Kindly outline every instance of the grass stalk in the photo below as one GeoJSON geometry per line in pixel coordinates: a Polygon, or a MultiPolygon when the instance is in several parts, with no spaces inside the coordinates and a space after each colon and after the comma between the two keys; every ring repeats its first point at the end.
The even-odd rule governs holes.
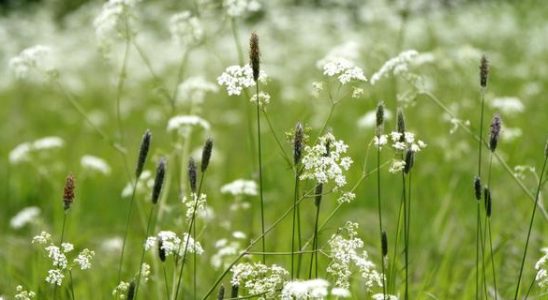
{"type": "Polygon", "coordinates": [[[137,184],[137,180],[139,179],[136,179],[133,185],[132,191],[132,195],[130,200],[128,212],[126,220],[126,226],[124,232],[123,242],[122,246],[121,253],[118,270],[118,282],[120,282],[123,263],[126,243],[129,230],[129,226],[132,213],[134,205],[134,200],[136,192],[137,184]]]}
{"type": "MultiPolygon", "coordinates": [[[[140,262],[138,266],[139,269],[136,282],[135,293],[134,299],[137,299],[138,291],[139,291],[141,275],[142,271],[142,266],[144,261],[145,253],[145,248],[143,243],[142,247],[143,247],[141,255],[140,262]]],[[[145,240],[148,238],[150,229],[152,223],[152,219],[156,206],[157,205],[153,205],[150,209],[148,218],[146,234],[145,235],[145,240]]]]}
{"type": "MultiPolygon", "coordinates": [[[[294,279],[294,269],[295,263],[294,265],[295,241],[295,237],[297,218],[297,203],[298,193],[299,177],[296,169],[295,176],[294,194],[293,205],[293,212],[292,229],[291,250],[291,279],[294,279]]],[[[299,244],[299,248],[300,250],[300,246],[299,244]]]]}
{"type": "MultiPolygon", "coordinates": [[[[381,154],[381,150],[380,145],[377,149],[377,190],[378,210],[379,230],[380,240],[382,241],[383,225],[382,220],[382,213],[381,190],[381,179],[380,168],[381,154]]],[[[386,299],[387,292],[386,287],[385,260],[382,252],[382,243],[381,241],[381,267],[382,275],[383,295],[383,299],[386,299]]]]}
{"type": "MultiPolygon", "coordinates": [[[[261,211],[261,234],[262,252],[266,251],[265,230],[264,204],[263,190],[264,188],[263,183],[262,160],[262,155],[261,132],[260,111],[259,88],[259,83],[257,80],[256,85],[256,95],[257,99],[256,108],[256,120],[257,130],[258,150],[258,154],[259,186],[260,207],[261,211]]],[[[262,255],[262,263],[266,265],[266,255],[262,255]]]]}

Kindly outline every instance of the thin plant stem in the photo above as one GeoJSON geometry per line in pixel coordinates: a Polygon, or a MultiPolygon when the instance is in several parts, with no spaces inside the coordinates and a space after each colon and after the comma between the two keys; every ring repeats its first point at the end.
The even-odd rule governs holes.
{"type": "Polygon", "coordinates": [[[537,188],[535,198],[535,206],[534,206],[529,225],[527,237],[523,255],[522,258],[518,280],[515,292],[514,299],[518,299],[519,295],[520,285],[524,266],[528,248],[534,219],[535,215],[540,192],[547,163],[548,159],[548,155],[545,155],[544,161],[537,188]]]}
{"type": "MultiPolygon", "coordinates": [[[[144,261],[145,253],[145,248],[143,244],[143,247],[141,255],[140,262],[138,266],[139,269],[137,277],[135,290],[134,299],[137,299],[138,291],[140,286],[140,282],[142,270],[142,266],[144,261]]],[[[146,234],[145,235],[145,240],[149,237],[150,226],[152,222],[153,213],[154,213],[156,205],[153,204],[149,211],[146,234]]]]}
{"type": "MultiPolygon", "coordinates": [[[[256,120],[257,130],[258,150],[258,154],[259,186],[260,207],[261,211],[261,230],[262,252],[266,251],[266,243],[264,235],[265,231],[264,203],[263,192],[264,188],[263,184],[262,163],[262,153],[261,134],[260,111],[259,88],[259,83],[257,80],[256,85],[256,95],[257,99],[256,108],[256,120]]],[[[267,263],[266,262],[266,256],[263,254],[262,259],[263,264],[267,263]]]]}
{"type": "Polygon", "coordinates": [[[495,300],[499,299],[498,298],[498,295],[496,282],[496,275],[495,268],[494,255],[492,239],[491,223],[491,219],[489,218],[488,217],[487,223],[489,238],[489,242],[491,257],[491,261],[493,276],[494,291],[495,295],[495,300]]]}
{"type": "MultiPolygon", "coordinates": [[[[480,121],[479,128],[478,151],[477,175],[481,180],[482,153],[482,149],[483,131],[484,113],[485,99],[485,89],[481,88],[481,102],[480,121]]],[[[479,297],[479,268],[480,246],[478,245],[476,247],[476,299],[480,298],[479,297]]],[[[478,236],[476,240],[478,244],[480,242],[479,234],[481,234],[480,221],[480,206],[478,201],[477,210],[477,234],[478,236]]],[[[483,259],[483,252],[482,255],[482,261],[483,259]]]]}
{"type": "MultiPolygon", "coordinates": [[[[187,237],[181,260],[181,265],[178,277],[177,284],[175,292],[174,300],[176,300],[178,295],[181,282],[185,263],[186,255],[187,255],[190,238],[192,231],[193,226],[195,226],[195,221],[198,202],[201,192],[203,180],[206,172],[203,172],[200,177],[200,180],[197,194],[195,194],[195,201],[193,209],[193,213],[190,221],[189,228],[187,233],[187,237]]],[[[179,244],[179,249],[177,253],[179,253],[180,248],[181,244],[179,244]]]]}
{"type": "Polygon", "coordinates": [[[477,208],[476,229],[476,258],[475,267],[476,273],[475,271],[476,289],[475,291],[476,295],[476,300],[480,299],[479,298],[479,246],[480,240],[479,242],[480,236],[480,200],[476,200],[477,204],[477,208]]]}
{"type": "Polygon", "coordinates": [[[385,263],[384,256],[382,250],[382,238],[383,226],[382,222],[381,187],[381,179],[380,168],[381,154],[381,150],[380,145],[377,149],[377,192],[378,208],[379,230],[380,237],[381,243],[381,267],[382,275],[383,295],[383,299],[386,300],[386,284],[385,263]]]}
{"type": "MultiPolygon", "coordinates": [[[[66,222],[68,213],[65,209],[64,213],[62,226],[60,242],[60,246],[62,246],[64,239],[65,230],[66,226],[66,222]]],[[[53,291],[53,299],[56,299],[57,285],[55,285],[53,291]]]]}
{"type": "Polygon", "coordinates": [[[72,272],[73,271],[69,270],[70,285],[71,299],[74,300],[75,300],[75,295],[74,290],[73,279],[72,272]]]}
{"type": "Polygon", "coordinates": [[[116,90],[116,117],[120,139],[121,144],[125,143],[124,142],[124,138],[123,125],[121,115],[121,100],[124,87],[125,81],[127,74],[127,65],[129,57],[130,46],[131,42],[131,36],[129,33],[129,26],[127,16],[128,15],[124,14],[124,26],[126,38],[125,39],[124,51],[122,59],[122,64],[119,72],[116,90]]]}
{"type": "Polygon", "coordinates": [[[166,299],[169,299],[170,292],[169,294],[168,278],[167,275],[166,268],[165,264],[161,264],[163,265],[163,269],[164,279],[166,291],[166,299]]]}
{"type": "Polygon", "coordinates": [[[296,220],[298,191],[299,179],[299,177],[297,171],[295,173],[294,198],[293,205],[293,216],[292,229],[291,250],[292,255],[291,256],[291,279],[295,278],[294,277],[294,262],[295,242],[296,220]]]}
{"type": "Polygon", "coordinates": [[[394,261],[391,265],[390,276],[393,279],[391,283],[395,293],[396,286],[395,288],[395,282],[396,266],[398,249],[400,234],[401,236],[401,230],[402,222],[401,222],[403,211],[403,204],[404,206],[403,199],[400,203],[400,207],[398,211],[398,216],[397,220],[396,229],[395,240],[393,250],[393,257],[394,261]]]}
{"type": "Polygon", "coordinates": [[[405,175],[403,171],[402,172],[402,195],[404,219],[404,250],[405,272],[405,294],[404,299],[409,299],[408,286],[408,250],[407,245],[408,229],[407,227],[408,223],[407,218],[408,220],[408,206],[406,192],[406,188],[405,175]]]}
{"type": "Polygon", "coordinates": [[[534,286],[535,281],[535,277],[533,277],[533,278],[530,285],[529,286],[529,287],[524,299],[528,299],[529,295],[532,290],[534,286]]]}
{"type": "Polygon", "coordinates": [[[118,282],[120,282],[124,256],[125,248],[127,240],[127,238],[129,230],[129,225],[131,218],[132,212],[134,205],[134,200],[136,192],[137,183],[138,179],[136,178],[135,182],[133,185],[132,191],[132,195],[130,200],[128,212],[126,220],[126,226],[124,231],[124,235],[121,253],[118,270],[118,282]]]}
{"type": "MultiPolygon", "coordinates": [[[[300,205],[301,204],[297,204],[297,227],[298,239],[297,237],[298,243],[298,249],[300,250],[302,247],[302,239],[301,224],[300,205]]],[[[297,273],[296,275],[298,279],[300,275],[301,266],[302,262],[302,257],[304,256],[300,252],[297,258],[297,273]]]]}
{"type": "Polygon", "coordinates": [[[315,276],[317,279],[318,273],[318,262],[317,257],[318,239],[318,235],[319,217],[321,202],[316,205],[315,223],[314,225],[313,246],[313,250],[311,254],[311,257],[309,269],[309,276],[308,274],[309,279],[312,279],[312,275],[313,265],[315,266],[315,276]]]}
{"type": "MultiPolygon", "coordinates": [[[[407,177],[408,177],[408,186],[407,207],[407,222],[406,226],[407,230],[406,240],[405,240],[407,252],[406,250],[406,259],[408,264],[408,257],[410,249],[410,235],[411,229],[410,231],[411,217],[411,193],[412,171],[410,171],[407,177]]],[[[407,272],[408,268],[407,266],[406,270],[407,272]]]]}

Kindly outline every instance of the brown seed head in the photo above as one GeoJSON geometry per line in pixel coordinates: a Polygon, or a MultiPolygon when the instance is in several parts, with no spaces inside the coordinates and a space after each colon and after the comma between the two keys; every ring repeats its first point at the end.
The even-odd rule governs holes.
{"type": "Polygon", "coordinates": [[[476,200],[480,200],[481,199],[482,191],[482,187],[480,177],[476,176],[474,179],[474,193],[476,200]]]}
{"type": "Polygon", "coordinates": [[[65,182],[63,199],[64,205],[64,209],[67,210],[70,208],[74,200],[75,194],[74,192],[75,188],[75,182],[73,174],[69,174],[66,178],[66,182],[65,182]]]}
{"type": "Polygon", "coordinates": [[[250,53],[249,51],[250,62],[253,72],[253,76],[255,83],[258,80],[260,71],[260,55],[259,40],[258,36],[254,31],[251,35],[250,40],[250,53]]]}
{"type": "Polygon", "coordinates": [[[142,139],[139,150],[139,154],[135,174],[137,179],[139,178],[142,172],[146,161],[150,146],[151,138],[151,134],[150,130],[147,129],[142,139]]]}
{"type": "Polygon", "coordinates": [[[490,132],[489,149],[493,152],[495,151],[500,137],[502,122],[500,115],[496,114],[493,118],[490,127],[490,132]]]}
{"type": "Polygon", "coordinates": [[[410,149],[409,148],[406,152],[405,157],[405,162],[404,173],[407,174],[409,173],[414,165],[415,159],[415,152],[410,149]]]}
{"type": "Polygon", "coordinates": [[[205,143],[204,148],[203,146],[201,165],[201,171],[202,173],[206,171],[207,167],[208,167],[212,152],[213,142],[211,138],[208,138],[205,143]]]}
{"type": "Polygon", "coordinates": [[[217,299],[218,300],[222,300],[224,299],[225,291],[224,285],[221,284],[221,285],[218,292],[217,299]]]}
{"type": "Polygon", "coordinates": [[[193,193],[196,193],[197,181],[197,171],[195,162],[193,158],[192,157],[189,159],[188,166],[188,177],[190,188],[193,193]]]}
{"type": "Polygon", "coordinates": [[[293,146],[294,144],[294,164],[297,165],[299,164],[302,156],[303,145],[304,139],[304,130],[301,123],[299,122],[298,121],[295,128],[293,146]]]}
{"type": "Polygon", "coordinates": [[[384,104],[383,102],[379,102],[377,106],[376,113],[376,135],[378,136],[382,135],[383,131],[384,123],[384,104]]]}
{"type": "Polygon", "coordinates": [[[481,87],[485,88],[487,85],[489,70],[489,64],[488,60],[485,55],[482,55],[480,63],[480,83],[481,87]]]}
{"type": "Polygon", "coordinates": [[[163,240],[160,238],[158,238],[158,253],[159,257],[162,262],[165,262],[166,258],[166,252],[163,244],[163,240]]]}
{"type": "Polygon", "coordinates": [[[161,158],[159,162],[156,170],[156,174],[153,186],[152,195],[152,199],[153,205],[157,203],[163,186],[165,174],[166,162],[164,158],[161,158]]]}
{"type": "Polygon", "coordinates": [[[388,255],[388,244],[387,235],[385,231],[383,229],[381,236],[382,256],[385,257],[388,255]]]}
{"type": "Polygon", "coordinates": [[[400,108],[398,108],[397,113],[397,132],[401,133],[400,142],[404,142],[405,140],[405,136],[404,136],[406,129],[405,118],[403,112],[404,111],[400,108]]]}

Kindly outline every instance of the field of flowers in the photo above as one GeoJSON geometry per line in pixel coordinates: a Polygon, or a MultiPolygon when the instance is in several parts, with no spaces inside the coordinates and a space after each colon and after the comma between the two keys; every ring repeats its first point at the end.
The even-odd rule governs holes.
{"type": "Polygon", "coordinates": [[[548,212],[545,206],[548,124],[548,5],[545,1],[385,0],[213,0],[165,1],[109,0],[62,6],[59,1],[42,1],[21,6],[4,4],[0,20],[0,122],[0,299],[548,299],[548,212]]]}

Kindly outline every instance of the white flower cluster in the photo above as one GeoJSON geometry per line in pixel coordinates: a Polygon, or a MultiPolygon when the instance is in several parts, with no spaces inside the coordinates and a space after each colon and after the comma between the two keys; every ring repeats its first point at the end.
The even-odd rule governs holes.
{"type": "Polygon", "coordinates": [[[71,270],[75,265],[79,266],[81,270],[91,269],[91,262],[95,254],[95,252],[88,249],[84,249],[73,259],[71,265],[66,255],[74,250],[73,244],[65,242],[59,247],[52,243],[50,234],[44,231],[40,235],[36,236],[32,239],[32,243],[44,246],[44,249],[48,257],[52,263],[53,269],[49,270],[45,280],[50,284],[60,286],[65,278],[64,272],[67,270],[71,270]]]}
{"type": "Polygon", "coordinates": [[[525,109],[524,105],[520,99],[516,97],[499,97],[501,98],[496,98],[491,101],[488,102],[491,107],[497,110],[503,111],[502,112],[502,113],[510,115],[523,112],[525,109]]]}
{"type": "Polygon", "coordinates": [[[106,42],[112,39],[120,37],[128,38],[127,34],[129,30],[129,26],[131,14],[131,10],[134,9],[137,4],[141,0],[110,0],[104,4],[101,11],[94,21],[93,24],[95,28],[97,38],[102,42],[106,42]]]}
{"type": "Polygon", "coordinates": [[[220,188],[221,193],[226,194],[230,194],[234,196],[257,196],[257,183],[252,180],[238,179],[234,181],[224,185],[220,188]]]}
{"type": "Polygon", "coordinates": [[[261,5],[258,1],[254,0],[223,0],[223,6],[225,9],[227,14],[232,17],[238,17],[243,15],[248,12],[255,12],[261,9],[261,5]]]}
{"type": "MultiPolygon", "coordinates": [[[[226,87],[227,92],[229,96],[236,95],[240,95],[243,89],[255,86],[255,82],[253,78],[253,71],[250,65],[246,65],[242,67],[237,65],[233,65],[226,68],[226,69],[217,79],[218,84],[226,87]]],[[[265,72],[261,70],[259,74],[258,80],[262,83],[266,83],[267,76],[265,72]]]]}
{"type": "Polygon", "coordinates": [[[390,295],[383,295],[382,293],[379,293],[372,295],[372,299],[375,300],[399,300],[399,298],[398,296],[390,295]]]}
{"type": "MultiPolygon", "coordinates": [[[[221,239],[216,242],[215,245],[217,252],[211,257],[210,262],[213,267],[217,269],[223,268],[227,268],[234,259],[240,254],[242,250],[241,245],[239,241],[235,240],[230,241],[226,239],[221,239]]],[[[237,237],[236,235],[232,235],[237,239],[241,239],[241,237],[237,237]]]]}
{"type": "Polygon", "coordinates": [[[354,268],[358,270],[364,280],[364,286],[368,292],[376,285],[381,287],[381,275],[374,269],[375,265],[368,259],[368,254],[365,250],[361,251],[364,247],[364,243],[357,235],[358,223],[347,222],[344,228],[340,228],[339,233],[332,236],[329,241],[331,262],[328,267],[326,272],[336,279],[336,287],[347,289],[350,287],[350,278],[354,268]]]}
{"type": "Polygon", "coordinates": [[[38,218],[41,212],[40,208],[39,207],[31,206],[32,207],[28,207],[24,208],[15,215],[10,221],[10,226],[14,229],[19,229],[25,226],[25,225],[34,221],[38,218]]]}
{"type": "Polygon", "coordinates": [[[189,11],[184,11],[173,15],[170,19],[169,24],[169,28],[171,35],[173,39],[177,44],[182,45],[194,44],[198,43],[202,40],[204,33],[200,20],[189,11]]]}
{"type": "Polygon", "coordinates": [[[179,115],[171,118],[168,122],[167,131],[177,131],[183,136],[187,136],[190,131],[191,126],[192,127],[198,126],[207,131],[211,128],[209,122],[198,116],[192,115],[179,115]]]}
{"type": "Polygon", "coordinates": [[[548,248],[543,248],[542,251],[544,252],[544,256],[539,259],[535,264],[535,268],[537,272],[535,279],[539,287],[543,290],[548,291],[548,248]]]}
{"type": "Polygon", "coordinates": [[[191,200],[186,197],[187,196],[183,197],[182,201],[185,205],[187,209],[186,212],[186,217],[189,222],[191,221],[193,214],[197,216],[198,215],[205,212],[206,211],[207,199],[207,195],[202,193],[198,198],[195,193],[191,193],[191,200]],[[194,212],[196,207],[196,213],[194,212]]]}
{"type": "Polygon", "coordinates": [[[22,286],[20,286],[20,285],[16,287],[16,291],[17,293],[14,298],[17,300],[30,300],[36,297],[36,293],[34,292],[25,290],[22,286]]]}
{"type": "Polygon", "coordinates": [[[254,104],[258,103],[257,102],[257,97],[258,99],[260,107],[261,106],[265,106],[269,104],[270,102],[271,97],[268,93],[262,92],[260,92],[259,95],[255,94],[251,97],[250,102],[254,104]]]}
{"type": "Polygon", "coordinates": [[[311,279],[313,280],[301,281],[295,281],[287,282],[284,286],[281,295],[282,300],[296,300],[319,299],[324,299],[328,294],[328,289],[329,284],[326,280],[322,279],[311,279]]]}
{"type": "Polygon", "coordinates": [[[109,164],[104,160],[98,157],[90,155],[83,155],[80,162],[82,167],[88,170],[106,175],[110,174],[111,170],[109,164]]]}
{"type": "Polygon", "coordinates": [[[52,50],[49,46],[37,45],[32,47],[25,49],[17,56],[12,58],[9,63],[10,67],[14,73],[17,78],[28,78],[34,71],[40,75],[44,75],[49,74],[55,70],[52,64],[51,58],[51,54],[52,50]]]}
{"type": "Polygon", "coordinates": [[[347,152],[348,146],[341,140],[336,140],[334,136],[330,133],[328,133],[321,137],[320,136],[318,143],[312,147],[308,146],[304,147],[304,155],[302,159],[302,163],[304,167],[302,174],[300,177],[301,180],[312,179],[319,183],[325,184],[332,180],[334,181],[337,187],[343,187],[346,183],[346,178],[343,172],[348,170],[353,162],[351,158],[343,155],[347,152]]]}
{"type": "Polygon", "coordinates": [[[200,104],[204,101],[206,93],[210,92],[214,93],[218,91],[218,86],[208,81],[202,76],[195,76],[187,79],[178,86],[178,94],[177,101],[181,103],[189,102],[195,104],[200,104]]]}
{"type": "Polygon", "coordinates": [[[53,136],[41,138],[32,142],[28,142],[17,145],[9,154],[9,159],[10,163],[15,164],[26,161],[30,160],[32,154],[40,153],[41,152],[59,148],[63,147],[65,143],[63,139],[59,137],[53,136]]]}
{"type": "Polygon", "coordinates": [[[122,299],[126,299],[128,290],[129,290],[130,284],[130,283],[122,281],[121,281],[117,287],[113,290],[112,294],[115,298],[122,299]]]}
{"type": "Polygon", "coordinates": [[[358,67],[351,61],[345,58],[339,57],[329,57],[325,62],[322,67],[324,75],[331,77],[336,77],[339,81],[343,85],[348,83],[352,81],[367,81],[367,80],[362,69],[358,67]]]}
{"type": "Polygon", "coordinates": [[[232,269],[233,275],[231,281],[232,285],[238,285],[247,289],[250,295],[260,295],[257,299],[261,300],[272,299],[276,298],[276,296],[282,288],[286,278],[289,274],[285,269],[277,265],[271,265],[270,267],[260,263],[241,263],[236,265],[232,269]]]}
{"type": "Polygon", "coordinates": [[[391,74],[395,75],[407,73],[409,65],[417,57],[419,53],[415,50],[405,50],[397,56],[392,58],[385,62],[383,66],[375,73],[371,76],[371,84],[374,85],[382,78],[387,77],[391,74]]]}
{"type": "Polygon", "coordinates": [[[141,266],[141,275],[144,282],[148,282],[150,280],[151,268],[149,264],[145,263],[144,262],[141,266]]]}
{"type": "MultiPolygon", "coordinates": [[[[169,231],[160,231],[157,236],[148,237],[145,242],[144,248],[147,252],[151,249],[157,249],[157,243],[162,240],[162,249],[165,250],[166,256],[175,255],[182,256],[187,240],[188,234],[184,232],[183,239],[179,238],[175,232],[169,231]]],[[[188,243],[187,253],[195,253],[199,255],[203,254],[203,249],[199,242],[195,242],[190,236],[188,243]]]]}
{"type": "Polygon", "coordinates": [[[392,148],[397,151],[405,151],[409,149],[414,152],[419,152],[428,145],[421,140],[415,141],[415,134],[410,132],[404,132],[403,134],[399,132],[394,131],[390,133],[390,138],[392,142],[392,148]]]}

